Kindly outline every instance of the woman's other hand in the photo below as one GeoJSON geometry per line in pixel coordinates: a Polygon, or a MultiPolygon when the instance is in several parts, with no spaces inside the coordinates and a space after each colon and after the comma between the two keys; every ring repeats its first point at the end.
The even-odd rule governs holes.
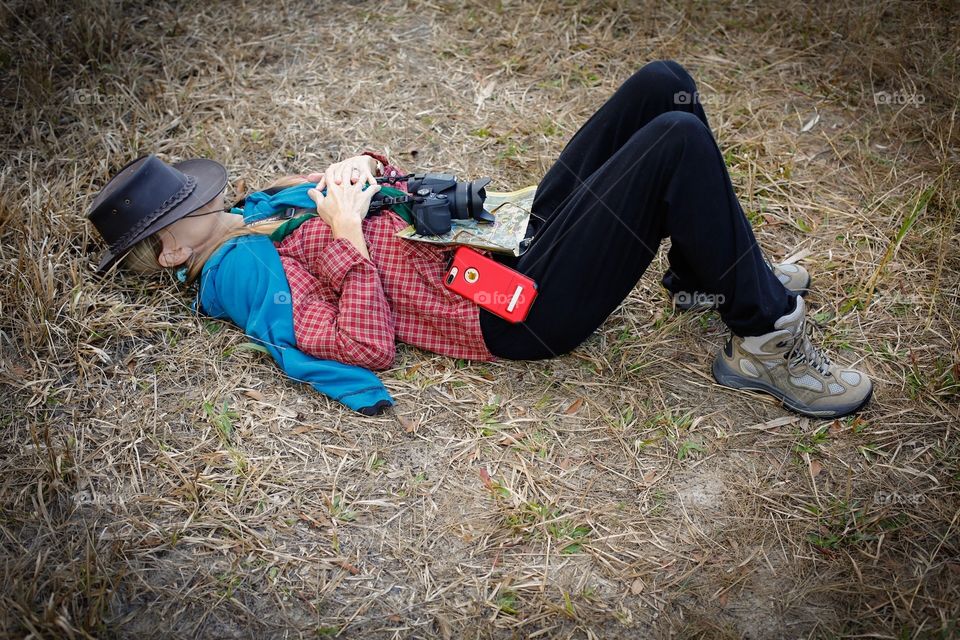
{"type": "Polygon", "coordinates": [[[317,183],[317,188],[321,190],[331,183],[329,176],[333,175],[333,181],[337,184],[375,184],[375,179],[378,168],[378,160],[368,155],[359,155],[331,165],[324,173],[312,173],[305,176],[308,181],[317,183]]]}

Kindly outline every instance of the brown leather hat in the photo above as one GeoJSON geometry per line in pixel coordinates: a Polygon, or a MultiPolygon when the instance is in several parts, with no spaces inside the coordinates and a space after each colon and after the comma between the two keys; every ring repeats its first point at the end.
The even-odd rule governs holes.
{"type": "Polygon", "coordinates": [[[108,247],[97,268],[97,273],[102,274],[139,242],[213,200],[226,186],[227,176],[225,168],[215,161],[204,159],[193,159],[170,165],[151,154],[134,160],[113,177],[96,197],[87,216],[107,243],[108,247]]]}

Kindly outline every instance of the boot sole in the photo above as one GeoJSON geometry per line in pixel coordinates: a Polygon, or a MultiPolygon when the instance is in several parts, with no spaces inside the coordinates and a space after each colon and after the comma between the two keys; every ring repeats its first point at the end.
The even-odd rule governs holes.
{"type": "MultiPolygon", "coordinates": [[[[694,303],[677,303],[675,299],[675,294],[670,294],[674,301],[675,308],[679,311],[704,311],[715,310],[718,306],[715,304],[709,305],[694,303]]],[[[809,292],[812,282],[812,276],[808,274],[808,278],[804,287],[793,292],[803,297],[805,297],[809,292]]]]}
{"type": "Polygon", "coordinates": [[[716,356],[711,370],[715,379],[722,386],[740,390],[759,391],[773,396],[780,400],[787,409],[808,417],[819,418],[839,418],[857,412],[867,404],[871,398],[873,390],[872,385],[866,396],[860,401],[854,404],[845,405],[832,409],[814,409],[785,395],[782,391],[763,381],[744,377],[731,370],[722,356],[716,356]]]}

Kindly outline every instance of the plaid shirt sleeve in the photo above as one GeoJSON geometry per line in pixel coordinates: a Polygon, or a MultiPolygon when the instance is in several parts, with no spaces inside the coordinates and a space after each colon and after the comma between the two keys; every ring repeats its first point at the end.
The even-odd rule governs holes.
{"type": "Polygon", "coordinates": [[[375,370],[390,368],[395,356],[395,323],[383,290],[381,280],[374,263],[365,257],[345,238],[328,239],[324,244],[322,237],[329,234],[329,227],[318,219],[305,224],[292,243],[285,243],[284,267],[291,287],[296,325],[301,328],[297,336],[298,346],[305,352],[319,358],[330,359],[375,370]]]}

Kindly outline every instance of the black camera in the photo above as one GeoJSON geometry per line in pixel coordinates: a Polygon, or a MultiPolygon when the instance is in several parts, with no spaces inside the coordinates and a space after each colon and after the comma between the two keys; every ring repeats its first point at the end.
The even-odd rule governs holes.
{"type": "Polygon", "coordinates": [[[383,196],[379,193],[373,196],[370,206],[371,212],[398,204],[409,204],[412,210],[414,227],[419,235],[442,235],[451,231],[453,219],[466,219],[473,218],[481,222],[493,222],[496,218],[482,207],[486,197],[485,187],[491,182],[491,178],[485,177],[472,181],[458,181],[454,175],[435,173],[420,173],[403,176],[394,176],[376,179],[378,183],[392,185],[405,179],[408,196],[398,197],[383,196]]]}

